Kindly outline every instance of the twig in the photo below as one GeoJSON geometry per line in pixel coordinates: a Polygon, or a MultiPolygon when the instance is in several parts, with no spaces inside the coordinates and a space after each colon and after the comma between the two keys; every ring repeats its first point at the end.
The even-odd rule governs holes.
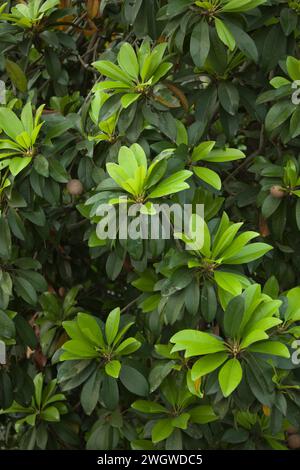
{"type": "Polygon", "coordinates": [[[257,150],[249,156],[231,173],[227,176],[223,182],[224,185],[237,174],[241,171],[240,170],[248,166],[256,156],[260,154],[264,146],[264,125],[262,125],[260,135],[259,146],[257,150]]]}
{"type": "Polygon", "coordinates": [[[143,294],[141,294],[141,295],[134,299],[130,302],[124,307],[121,309],[120,313],[122,313],[128,309],[141,299],[143,294]]]}

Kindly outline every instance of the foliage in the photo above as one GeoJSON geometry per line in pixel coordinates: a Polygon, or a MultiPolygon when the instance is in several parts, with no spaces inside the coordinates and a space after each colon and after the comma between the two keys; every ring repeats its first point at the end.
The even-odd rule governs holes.
{"type": "Polygon", "coordinates": [[[76,2],[69,0],[26,0],[3,3],[0,8],[0,74],[6,90],[0,97],[0,338],[6,349],[6,364],[0,364],[0,404],[1,448],[32,449],[168,449],[286,449],[291,446],[288,434],[292,428],[298,437],[300,417],[299,350],[300,326],[300,211],[299,2],[275,0],[120,0],[91,0],[76,2]],[[107,218],[97,210],[101,204],[113,204],[118,218],[126,207],[127,224],[134,219],[129,210],[137,206],[141,216],[157,216],[157,203],[164,207],[171,231],[170,237],[124,239],[118,229],[112,239],[102,239],[97,229],[107,218]],[[171,207],[189,204],[193,210],[184,228],[176,228],[171,207]],[[204,204],[203,218],[195,209],[204,204]]]}

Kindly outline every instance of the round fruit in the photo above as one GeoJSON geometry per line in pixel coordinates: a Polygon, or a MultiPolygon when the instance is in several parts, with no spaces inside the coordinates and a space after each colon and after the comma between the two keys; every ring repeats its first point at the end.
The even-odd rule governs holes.
{"type": "Polygon", "coordinates": [[[64,287],[60,287],[58,290],[58,293],[60,297],[64,297],[65,295],[65,289],[64,287]]]}
{"type": "Polygon", "coordinates": [[[82,194],[84,189],[82,184],[80,180],[76,179],[71,179],[67,184],[67,190],[71,196],[72,195],[77,196],[82,194]]]}
{"type": "Polygon", "coordinates": [[[300,448],[300,435],[298,434],[292,434],[294,435],[290,435],[287,440],[288,447],[291,449],[296,449],[300,448]]]}
{"type": "Polygon", "coordinates": [[[286,431],[288,435],[298,434],[296,433],[298,432],[297,428],[293,427],[295,426],[290,426],[286,431]]]}
{"type": "Polygon", "coordinates": [[[278,185],[273,185],[270,190],[270,194],[275,198],[279,198],[277,199],[283,198],[286,194],[284,190],[278,185]]]}

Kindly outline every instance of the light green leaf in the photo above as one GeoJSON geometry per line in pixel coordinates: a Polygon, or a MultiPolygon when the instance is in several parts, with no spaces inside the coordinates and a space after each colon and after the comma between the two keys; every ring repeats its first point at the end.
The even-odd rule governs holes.
{"type": "Polygon", "coordinates": [[[153,443],[157,443],[162,441],[168,438],[172,433],[174,429],[174,427],[172,424],[172,418],[168,418],[157,421],[152,430],[152,435],[151,433],[153,443]]]}
{"type": "Polygon", "coordinates": [[[268,336],[264,331],[256,329],[252,331],[243,339],[243,340],[240,345],[241,349],[245,349],[246,348],[252,344],[256,342],[268,339],[268,336]]]}
{"type": "Polygon", "coordinates": [[[267,354],[268,354],[281,357],[288,358],[290,357],[290,353],[287,347],[283,344],[277,341],[264,341],[257,344],[251,345],[248,349],[249,351],[258,353],[267,354]]]}
{"type": "Polygon", "coordinates": [[[137,58],[134,50],[132,46],[128,43],[124,43],[121,47],[117,58],[118,62],[118,63],[122,69],[125,73],[130,75],[130,77],[134,79],[138,79],[139,71],[139,66],[137,58]]]}
{"type": "Polygon", "coordinates": [[[196,162],[203,159],[210,153],[215,145],[216,142],[214,141],[206,141],[201,143],[193,149],[192,156],[191,158],[192,162],[196,162]]]}
{"type": "Polygon", "coordinates": [[[229,148],[225,148],[227,149],[216,149],[211,151],[207,156],[201,158],[203,160],[211,162],[215,162],[217,163],[232,161],[240,159],[245,158],[245,154],[241,151],[237,149],[229,148]]]}
{"type": "Polygon", "coordinates": [[[210,354],[226,350],[226,348],[221,340],[207,333],[201,331],[193,330],[182,330],[171,337],[170,342],[175,343],[175,345],[171,351],[174,352],[182,350],[186,350],[185,357],[189,357],[199,355],[210,354]]]}
{"type": "Polygon", "coordinates": [[[206,356],[197,360],[193,366],[191,370],[191,376],[193,381],[194,381],[209,373],[213,371],[223,364],[228,357],[228,354],[225,352],[221,352],[206,356]]]}
{"type": "Polygon", "coordinates": [[[232,51],[234,50],[235,46],[236,45],[235,40],[232,34],[225,24],[221,19],[217,18],[215,18],[215,24],[217,33],[221,41],[232,51]]]}
{"type": "Polygon", "coordinates": [[[124,83],[129,87],[133,87],[134,85],[129,75],[126,73],[118,66],[109,61],[101,60],[97,62],[95,62],[92,64],[100,73],[114,80],[116,80],[124,83]]]}
{"type": "Polygon", "coordinates": [[[17,136],[23,132],[24,132],[24,128],[20,120],[12,110],[8,108],[2,107],[0,107],[0,127],[11,139],[16,140],[17,136]]]}
{"type": "Polygon", "coordinates": [[[149,198],[155,198],[164,196],[176,193],[189,188],[189,185],[184,181],[192,175],[192,172],[188,170],[182,170],[175,173],[158,184],[154,190],[149,194],[149,198]]]}
{"type": "Polygon", "coordinates": [[[240,294],[242,290],[242,286],[240,282],[238,277],[233,273],[226,272],[222,271],[215,271],[214,274],[214,278],[219,287],[232,294],[233,295],[238,295],[240,294]]]}
{"type": "Polygon", "coordinates": [[[204,167],[193,167],[193,171],[197,176],[208,184],[215,188],[215,189],[220,190],[222,185],[221,180],[218,174],[214,171],[204,167]]]}
{"type": "Polygon", "coordinates": [[[224,366],[221,369],[218,376],[220,386],[224,397],[228,397],[238,386],[242,379],[243,371],[242,373],[242,368],[239,361],[235,357],[226,362],[224,366]]]}
{"type": "Polygon", "coordinates": [[[264,243],[252,243],[252,244],[245,246],[240,250],[238,254],[229,258],[226,258],[226,263],[229,264],[242,264],[250,262],[262,257],[265,254],[271,250],[272,250],[272,246],[269,245],[264,243]]]}
{"type": "Polygon", "coordinates": [[[51,406],[44,409],[42,410],[40,414],[42,420],[44,420],[50,422],[59,422],[60,420],[60,414],[58,410],[55,406],[51,406]]]}
{"type": "Polygon", "coordinates": [[[289,56],[288,55],[286,62],[287,70],[289,75],[292,80],[300,80],[300,60],[296,59],[295,57],[289,56]]]}
{"type": "Polygon", "coordinates": [[[123,95],[121,99],[121,103],[123,108],[126,109],[132,104],[139,99],[141,95],[138,93],[131,93],[123,95]]]}
{"type": "Polygon", "coordinates": [[[32,157],[15,157],[10,160],[9,167],[10,171],[13,176],[17,176],[25,167],[29,165],[32,159],[32,157]]]}
{"type": "Polygon", "coordinates": [[[206,424],[215,421],[219,419],[210,405],[199,405],[189,410],[190,418],[191,416],[191,421],[192,423],[201,424],[206,424]]]}
{"type": "Polygon", "coordinates": [[[109,313],[105,325],[105,333],[108,346],[112,344],[118,332],[120,320],[120,309],[121,308],[117,307],[109,313]]]}
{"type": "Polygon", "coordinates": [[[105,364],[105,370],[106,374],[114,378],[118,378],[120,373],[121,368],[121,364],[118,360],[114,360],[109,362],[105,364]]]}

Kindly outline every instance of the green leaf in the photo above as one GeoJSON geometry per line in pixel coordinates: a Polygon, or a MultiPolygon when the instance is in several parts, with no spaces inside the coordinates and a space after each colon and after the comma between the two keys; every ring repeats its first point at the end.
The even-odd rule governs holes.
{"type": "Polygon", "coordinates": [[[37,295],[35,290],[31,282],[29,282],[26,278],[19,276],[15,277],[14,281],[15,285],[15,289],[19,296],[21,297],[27,302],[31,305],[36,305],[37,301],[37,295]]]}
{"type": "Polygon", "coordinates": [[[94,410],[98,402],[99,398],[99,394],[101,383],[100,378],[97,371],[97,369],[88,379],[84,384],[80,396],[80,401],[84,411],[89,417],[94,410]]]}
{"type": "Polygon", "coordinates": [[[215,145],[216,142],[214,141],[206,141],[201,143],[193,149],[191,161],[194,162],[196,162],[203,159],[210,153],[215,145]]]}
{"type": "Polygon", "coordinates": [[[250,59],[255,62],[258,62],[258,51],[256,45],[254,41],[249,34],[248,34],[241,28],[234,24],[226,20],[226,23],[232,34],[236,42],[237,47],[250,59]]]}
{"type": "Polygon", "coordinates": [[[237,149],[227,148],[223,149],[219,149],[213,150],[206,156],[201,158],[203,159],[201,160],[205,160],[205,161],[218,163],[232,161],[237,160],[243,158],[245,158],[245,154],[241,151],[237,149]]]}
{"type": "Polygon", "coordinates": [[[215,288],[212,282],[208,281],[205,281],[202,288],[201,293],[201,304],[200,302],[201,309],[201,313],[206,322],[210,323],[214,321],[217,312],[218,304],[216,296],[215,288]]]}
{"type": "Polygon", "coordinates": [[[128,43],[124,43],[121,47],[117,58],[118,62],[118,63],[124,72],[134,79],[138,79],[139,71],[139,66],[137,58],[134,50],[132,46],[128,43]]]}
{"type": "Polygon", "coordinates": [[[14,321],[2,310],[0,310],[0,337],[2,340],[5,339],[10,339],[14,338],[16,333],[14,321]]]}
{"type": "Polygon", "coordinates": [[[292,9],[288,8],[283,8],[280,13],[280,20],[281,26],[286,36],[288,36],[296,29],[298,21],[298,17],[296,11],[292,9]]]}
{"type": "Polygon", "coordinates": [[[40,414],[42,420],[44,420],[50,422],[59,422],[60,420],[60,414],[58,410],[55,406],[51,406],[44,409],[42,410],[40,414]]]}
{"type": "Polygon", "coordinates": [[[81,331],[86,338],[97,346],[104,347],[104,342],[102,332],[96,318],[89,314],[83,313],[81,312],[77,314],[77,319],[78,325],[81,331]]]}
{"type": "Polygon", "coordinates": [[[225,81],[221,82],[218,88],[218,94],[220,102],[222,106],[230,115],[234,115],[237,113],[239,105],[239,93],[235,85],[230,82],[226,82],[225,81]]]}
{"type": "Polygon", "coordinates": [[[102,74],[114,80],[121,81],[119,82],[124,82],[128,87],[132,87],[134,85],[133,84],[129,75],[122,70],[121,68],[109,61],[101,60],[102,61],[94,62],[92,65],[102,74]]]}
{"type": "Polygon", "coordinates": [[[274,130],[283,124],[290,116],[296,108],[294,104],[289,101],[280,101],[274,104],[267,113],[265,121],[266,131],[270,132],[274,130]]]}
{"type": "Polygon", "coordinates": [[[105,333],[108,346],[112,344],[118,332],[120,320],[120,308],[118,307],[111,311],[107,318],[105,325],[105,333]]]}
{"type": "Polygon", "coordinates": [[[2,215],[0,218],[0,257],[6,259],[10,257],[11,250],[12,246],[11,234],[7,218],[6,218],[2,215]]]}
{"type": "Polygon", "coordinates": [[[252,243],[251,245],[245,246],[240,250],[238,254],[229,258],[226,258],[226,263],[229,264],[242,264],[250,262],[262,257],[265,254],[271,250],[272,250],[272,246],[268,245],[264,243],[252,243]]]}
{"type": "Polygon", "coordinates": [[[210,48],[209,26],[204,19],[195,25],[192,31],[190,43],[190,53],[195,65],[200,68],[203,67],[207,58],[210,48]]]}
{"type": "Polygon", "coordinates": [[[296,59],[295,57],[289,56],[288,56],[286,61],[286,65],[287,69],[289,75],[292,80],[299,80],[300,78],[300,60],[296,59]]]}
{"type": "Polygon", "coordinates": [[[224,316],[224,328],[226,336],[228,336],[233,339],[240,339],[241,327],[245,310],[245,301],[243,296],[240,295],[233,298],[228,304],[225,311],[224,316]]]}
{"type": "Polygon", "coordinates": [[[6,70],[9,77],[18,90],[24,93],[26,93],[27,89],[27,80],[26,76],[20,66],[16,63],[12,61],[7,59],[5,63],[6,70]]]}
{"type": "Polygon", "coordinates": [[[141,412],[145,413],[154,414],[167,413],[167,409],[163,406],[158,403],[144,400],[137,400],[130,406],[134,409],[141,412]]]}
{"type": "Polygon", "coordinates": [[[224,366],[221,369],[218,376],[220,386],[224,397],[228,397],[238,386],[242,379],[243,371],[242,373],[242,368],[239,361],[235,357],[226,362],[224,366]]]}
{"type": "Polygon", "coordinates": [[[132,104],[139,99],[141,95],[138,93],[131,93],[123,95],[121,99],[121,103],[123,108],[126,109],[132,104]]]}
{"type": "Polygon", "coordinates": [[[294,138],[300,135],[300,109],[298,106],[297,108],[293,113],[291,117],[290,123],[290,127],[291,137],[294,138]]]}
{"type": "Polygon", "coordinates": [[[217,369],[221,365],[223,364],[228,357],[228,354],[225,352],[221,352],[206,356],[197,360],[192,367],[191,372],[192,380],[194,381],[204,376],[217,369]]]}
{"type": "Polygon", "coordinates": [[[213,409],[210,405],[199,405],[189,410],[189,413],[191,417],[191,422],[198,424],[205,424],[218,420],[218,416],[215,413],[213,409]]]}
{"type": "Polygon", "coordinates": [[[177,428],[182,429],[187,429],[189,418],[190,420],[190,416],[189,413],[183,413],[179,415],[172,419],[172,425],[177,428]]]}
{"type": "Polygon", "coordinates": [[[119,345],[115,350],[115,353],[121,356],[127,355],[131,354],[137,350],[141,347],[141,343],[137,340],[131,337],[126,339],[122,342],[119,345]]]}
{"type": "Polygon", "coordinates": [[[172,350],[172,352],[182,350],[186,350],[185,357],[189,357],[199,355],[207,354],[211,354],[216,352],[223,351],[226,349],[222,341],[211,335],[207,333],[195,330],[182,330],[171,337],[170,342],[175,343],[175,345],[172,350]]]}
{"type": "Polygon", "coordinates": [[[15,157],[11,159],[9,165],[10,172],[11,172],[13,176],[17,176],[23,169],[29,165],[32,159],[32,157],[15,157]]]}
{"type": "Polygon", "coordinates": [[[280,198],[275,198],[270,194],[264,199],[261,210],[262,214],[265,218],[269,218],[277,209],[282,201],[280,198]]]}
{"type": "Polygon", "coordinates": [[[34,379],[35,393],[35,399],[37,407],[38,408],[40,408],[41,407],[42,399],[43,381],[44,382],[42,373],[40,373],[36,375],[34,379]]]}
{"type": "Polygon", "coordinates": [[[158,184],[153,191],[149,194],[148,198],[156,198],[176,193],[189,188],[189,185],[184,181],[192,175],[192,172],[188,170],[182,170],[175,173],[158,184]]]}
{"type": "Polygon", "coordinates": [[[16,139],[18,135],[23,133],[24,129],[22,124],[20,120],[12,110],[8,108],[2,107],[0,107],[0,127],[11,139],[16,140],[16,139]]]}
{"type": "Polygon", "coordinates": [[[147,396],[149,392],[149,385],[145,377],[136,369],[130,366],[124,365],[121,367],[120,379],[123,385],[131,392],[136,395],[141,396],[147,396]]]}
{"type": "Polygon", "coordinates": [[[172,418],[165,418],[167,419],[162,419],[158,421],[157,422],[154,426],[152,430],[151,437],[152,435],[152,442],[156,444],[157,443],[162,441],[168,438],[172,433],[174,429],[174,427],[172,424],[172,418]]]}
{"type": "Polygon", "coordinates": [[[114,378],[118,378],[120,373],[121,368],[121,364],[119,361],[115,360],[108,362],[105,366],[105,370],[106,374],[114,378]]]}
{"type": "Polygon", "coordinates": [[[161,43],[156,46],[150,54],[146,56],[142,66],[140,72],[141,77],[144,82],[150,79],[156,71],[163,60],[163,56],[167,47],[167,43],[161,43]]]}
{"type": "Polygon", "coordinates": [[[238,276],[234,274],[229,272],[219,271],[215,271],[214,273],[214,277],[215,281],[218,285],[221,288],[233,295],[238,295],[241,293],[242,287],[238,276]]]}
{"type": "Polygon", "coordinates": [[[221,41],[228,47],[230,51],[233,51],[236,45],[234,37],[228,28],[222,20],[218,18],[215,18],[215,24],[217,33],[221,41]]]}
{"type": "Polygon", "coordinates": [[[252,344],[256,342],[264,340],[268,338],[268,336],[264,331],[257,329],[253,330],[248,334],[248,335],[243,338],[243,340],[240,345],[241,349],[247,348],[252,344]]]}
{"type": "Polygon", "coordinates": [[[222,11],[227,12],[245,12],[249,10],[253,9],[265,3],[266,3],[267,0],[232,0],[222,6],[222,11]]]}
{"type": "Polygon", "coordinates": [[[281,357],[288,358],[290,357],[290,354],[288,348],[283,344],[277,341],[262,341],[257,344],[251,345],[248,349],[252,352],[260,353],[264,354],[268,354],[281,357]]]}
{"type": "Polygon", "coordinates": [[[88,344],[82,342],[78,340],[71,340],[66,342],[63,346],[63,350],[67,352],[65,353],[64,353],[60,356],[60,360],[70,360],[71,356],[75,359],[84,358],[88,359],[89,358],[96,358],[99,354],[95,349],[88,344]]]}
{"type": "Polygon", "coordinates": [[[193,167],[193,171],[197,176],[208,184],[215,188],[215,189],[220,190],[222,185],[221,180],[218,174],[214,171],[204,167],[193,167]]]}
{"type": "Polygon", "coordinates": [[[46,0],[39,8],[39,12],[43,13],[46,12],[52,8],[59,4],[59,0],[46,0]]]}

